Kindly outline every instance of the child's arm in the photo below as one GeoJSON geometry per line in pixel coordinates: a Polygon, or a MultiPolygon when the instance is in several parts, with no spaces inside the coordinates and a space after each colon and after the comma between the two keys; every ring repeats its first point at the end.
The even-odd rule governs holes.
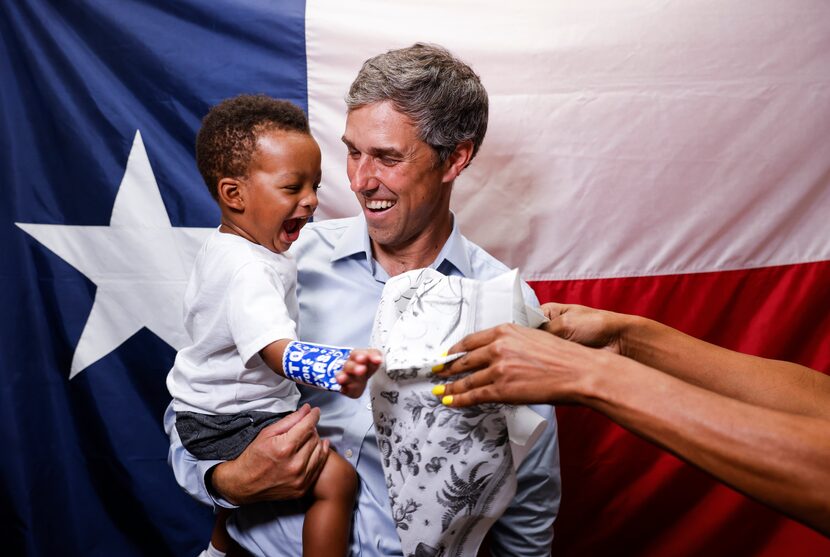
{"type": "Polygon", "coordinates": [[[282,339],[271,343],[263,348],[259,353],[262,358],[265,362],[274,372],[283,377],[286,377],[283,368],[283,357],[287,346],[293,340],[289,339],[282,339]]]}
{"type": "MultiPolygon", "coordinates": [[[[342,349],[349,350],[348,358],[341,367],[332,366],[327,369],[327,373],[332,373],[341,393],[352,398],[358,398],[363,392],[369,378],[378,368],[383,361],[379,351],[371,349],[342,349]]],[[[318,382],[304,379],[303,375],[291,372],[287,373],[284,368],[285,354],[290,343],[295,342],[289,339],[281,339],[270,344],[260,351],[260,355],[268,366],[278,374],[293,381],[318,387],[323,386],[318,382]]],[[[305,345],[318,346],[311,343],[301,343],[305,345]]],[[[331,348],[319,346],[321,348],[331,348]]]]}

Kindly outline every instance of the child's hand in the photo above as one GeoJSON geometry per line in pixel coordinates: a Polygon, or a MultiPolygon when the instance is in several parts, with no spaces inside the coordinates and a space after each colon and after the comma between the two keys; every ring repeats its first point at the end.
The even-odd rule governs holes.
{"type": "Polygon", "coordinates": [[[336,377],[337,382],[341,385],[341,393],[352,398],[357,398],[362,394],[371,375],[376,371],[383,361],[381,353],[377,350],[373,349],[353,349],[341,372],[336,377]]]}

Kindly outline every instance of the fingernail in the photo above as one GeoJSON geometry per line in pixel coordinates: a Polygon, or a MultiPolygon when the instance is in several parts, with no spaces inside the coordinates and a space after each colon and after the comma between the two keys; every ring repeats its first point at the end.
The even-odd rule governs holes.
{"type": "Polygon", "coordinates": [[[432,394],[436,396],[441,396],[445,394],[446,389],[445,385],[435,385],[432,390],[432,394]]]}
{"type": "MultiPolygon", "coordinates": [[[[432,372],[435,373],[442,371],[444,368],[445,363],[441,363],[434,366],[431,368],[432,372]]],[[[446,358],[448,354],[445,350],[440,356],[441,359],[446,358]]]]}
{"type": "Polygon", "coordinates": [[[453,401],[453,395],[443,396],[441,403],[447,406],[451,406],[453,401]]]}

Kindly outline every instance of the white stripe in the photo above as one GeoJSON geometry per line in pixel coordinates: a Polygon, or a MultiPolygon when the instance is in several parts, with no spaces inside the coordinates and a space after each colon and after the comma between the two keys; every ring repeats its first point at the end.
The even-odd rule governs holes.
{"type": "Polygon", "coordinates": [[[830,19],[830,3],[821,1],[732,0],[664,3],[608,0],[524,2],[402,2],[308,0],[306,22],[309,104],[312,129],[323,150],[324,180],[320,213],[328,218],[357,212],[345,173],[345,150],[340,142],[345,120],[344,94],[365,58],[418,40],[441,43],[472,65],[481,76],[491,96],[490,128],[479,156],[455,186],[454,205],[465,234],[511,266],[519,266],[527,279],[554,279],[650,275],[748,268],[830,259],[830,19]]]}

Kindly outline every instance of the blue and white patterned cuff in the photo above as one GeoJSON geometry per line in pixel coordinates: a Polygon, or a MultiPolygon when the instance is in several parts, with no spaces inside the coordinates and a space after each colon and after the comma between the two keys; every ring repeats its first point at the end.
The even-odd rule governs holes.
{"type": "Polygon", "coordinates": [[[336,376],[343,368],[352,350],[351,348],[330,346],[296,341],[291,341],[285,348],[282,362],[284,375],[293,381],[332,391],[340,391],[341,387],[336,380],[336,376]]]}

